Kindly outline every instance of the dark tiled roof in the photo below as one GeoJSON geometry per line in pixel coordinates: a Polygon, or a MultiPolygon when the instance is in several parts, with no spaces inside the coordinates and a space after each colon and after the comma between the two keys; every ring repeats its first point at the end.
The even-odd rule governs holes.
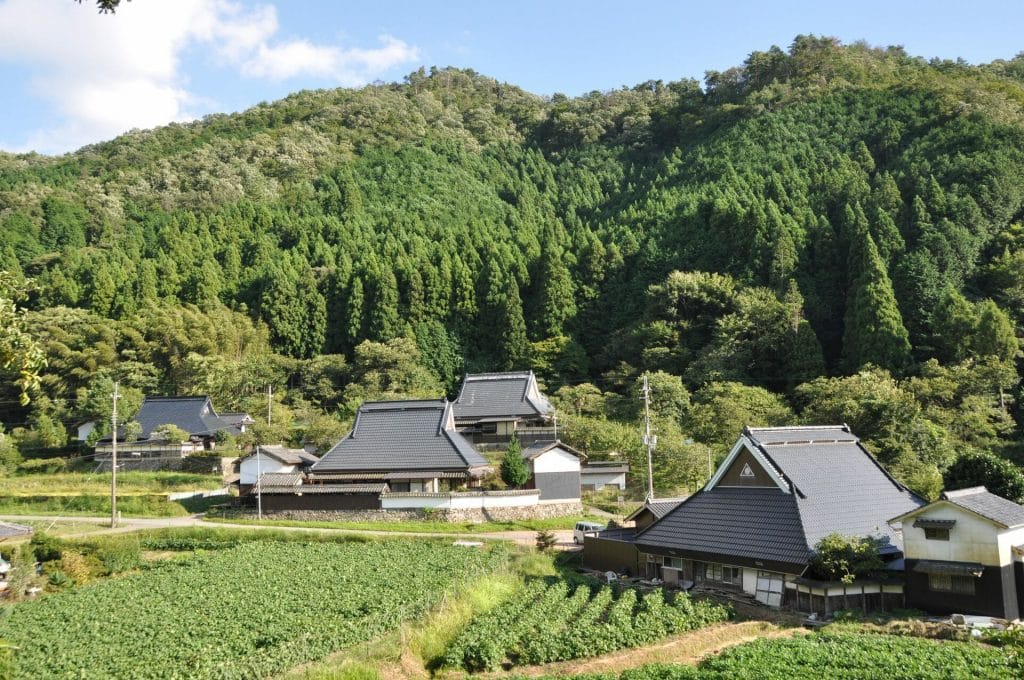
{"type": "Polygon", "coordinates": [[[545,417],[551,415],[555,410],[539,391],[534,374],[530,371],[524,372],[469,374],[465,376],[459,396],[454,403],[455,415],[460,421],[504,417],[545,417]]]}
{"type": "Polygon", "coordinates": [[[883,550],[891,550],[900,545],[899,537],[886,520],[924,505],[924,501],[895,481],[860,444],[858,439],[843,426],[787,428],[749,428],[743,433],[759,454],[781,477],[783,488],[729,487],[716,485],[684,501],[641,534],[636,542],[659,547],[804,565],[819,540],[833,531],[847,536],[872,536],[883,540],[883,550]]]}
{"type": "Polygon", "coordinates": [[[560,441],[548,441],[546,442],[538,442],[522,449],[522,454],[525,460],[532,460],[555,448],[558,448],[582,460],[587,457],[582,453],[560,441]]]}
{"type": "Polygon", "coordinates": [[[651,513],[655,519],[660,519],[686,499],[678,498],[671,499],[657,499],[646,503],[623,519],[627,521],[636,519],[642,513],[646,511],[651,513]]]}
{"type": "Polygon", "coordinates": [[[716,555],[744,562],[760,561],[799,565],[805,564],[810,554],[794,496],[777,489],[755,488],[717,488],[707,492],[696,493],[638,535],[636,541],[639,545],[684,552],[716,555]]]}
{"type": "Polygon", "coordinates": [[[450,471],[486,467],[488,462],[455,430],[450,403],[444,400],[411,400],[407,401],[367,402],[360,407],[353,430],[329,451],[312,468],[312,473],[423,470],[450,471]]]}
{"type": "Polygon", "coordinates": [[[147,439],[156,428],[166,424],[173,424],[193,436],[211,436],[220,431],[226,431],[231,434],[239,434],[241,419],[231,422],[220,417],[216,412],[208,396],[178,397],[151,397],[147,396],[134,419],[141,425],[140,439],[147,439]]]}
{"type": "Polygon", "coordinates": [[[312,495],[335,494],[355,494],[378,495],[385,490],[386,485],[382,484],[318,484],[314,485],[263,487],[262,494],[294,494],[312,495]]]}
{"type": "Polygon", "coordinates": [[[991,520],[1008,528],[1024,525],[1024,507],[1014,502],[989,492],[982,486],[961,490],[949,491],[942,494],[943,499],[991,520]]]}
{"type": "Polygon", "coordinates": [[[823,428],[778,429],[772,428],[749,430],[751,438],[790,484],[795,493],[808,545],[812,547],[827,534],[835,532],[848,536],[874,536],[898,545],[900,541],[895,531],[888,523],[889,518],[924,505],[923,501],[893,479],[859,443],[857,438],[841,427],[823,428]],[[788,439],[795,432],[804,433],[804,439],[788,439]]]}

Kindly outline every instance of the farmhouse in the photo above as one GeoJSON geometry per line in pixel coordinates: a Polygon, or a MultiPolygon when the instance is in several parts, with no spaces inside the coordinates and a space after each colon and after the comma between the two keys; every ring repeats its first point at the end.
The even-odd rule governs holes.
{"type": "MultiPolygon", "coordinates": [[[[253,420],[247,413],[233,413],[223,417],[216,413],[209,396],[146,397],[134,419],[141,427],[137,440],[126,441],[124,428],[118,432],[118,452],[127,466],[135,460],[154,459],[166,461],[179,460],[189,455],[215,450],[217,437],[221,433],[234,436],[244,433],[253,420]],[[186,433],[188,438],[183,442],[170,441],[161,436],[160,427],[172,424],[186,433]]],[[[109,437],[96,443],[96,461],[109,463],[112,450],[112,441],[109,437]]]]}
{"type": "Polygon", "coordinates": [[[458,399],[453,402],[455,422],[459,431],[476,444],[506,444],[514,433],[522,444],[555,439],[553,424],[554,409],[539,389],[535,376],[532,371],[497,373],[471,374],[465,375],[458,399]]]}
{"type": "Polygon", "coordinates": [[[629,515],[624,518],[625,521],[632,521],[636,530],[640,531],[648,527],[656,521],[661,519],[672,510],[673,510],[685,499],[679,498],[668,498],[664,499],[657,499],[649,501],[629,515]]]}
{"type": "Polygon", "coordinates": [[[260,475],[275,474],[289,474],[306,472],[314,464],[319,461],[319,457],[302,449],[293,449],[277,445],[261,445],[256,447],[256,452],[242,458],[239,464],[239,481],[240,489],[244,492],[250,489],[256,482],[260,475]]]}
{"type": "Polygon", "coordinates": [[[638,553],[637,572],[669,582],[687,581],[746,592],[767,605],[778,606],[799,596],[799,577],[805,572],[817,541],[833,531],[847,536],[871,536],[881,541],[883,557],[898,558],[901,547],[898,533],[888,525],[887,518],[921,507],[925,502],[894,480],[871,456],[846,426],[816,426],[812,427],[746,428],[707,485],[645,528],[632,539],[638,553]]]}
{"type": "Polygon", "coordinates": [[[1024,507],[987,491],[984,486],[944,492],[939,500],[893,518],[890,523],[902,527],[906,565],[906,594],[908,606],[936,613],[961,613],[994,616],[1011,620],[1020,618],[1024,608],[1024,507]]]}
{"type": "Polygon", "coordinates": [[[386,483],[390,492],[424,492],[433,493],[476,485],[483,476],[491,471],[489,464],[456,429],[452,404],[444,399],[366,402],[358,409],[353,429],[311,468],[310,480],[314,482],[364,482],[386,483]]]}

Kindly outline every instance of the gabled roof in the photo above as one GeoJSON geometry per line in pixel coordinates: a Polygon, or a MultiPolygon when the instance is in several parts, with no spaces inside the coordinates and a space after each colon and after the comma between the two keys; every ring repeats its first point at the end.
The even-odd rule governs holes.
{"type": "Polygon", "coordinates": [[[366,402],[359,409],[353,429],[313,466],[312,473],[420,470],[436,470],[441,471],[478,469],[487,467],[488,463],[455,428],[451,404],[445,400],[408,400],[398,401],[366,402]]]}
{"type": "Polygon", "coordinates": [[[536,379],[532,371],[499,373],[467,374],[464,378],[460,393],[454,404],[456,418],[460,421],[507,417],[547,417],[554,413],[554,408],[540,392],[536,379]]]}
{"type": "MultiPolygon", "coordinates": [[[[153,431],[163,425],[173,424],[195,437],[211,436],[220,431],[225,431],[231,434],[240,434],[242,418],[234,418],[235,414],[228,421],[217,414],[208,396],[193,396],[159,397],[147,396],[134,419],[141,427],[140,439],[144,440],[149,438],[153,431]]],[[[250,419],[247,414],[240,414],[250,419]]]]}
{"type": "Polygon", "coordinates": [[[883,551],[899,549],[899,536],[887,522],[889,517],[921,507],[925,502],[892,478],[875,460],[846,426],[746,428],[731,452],[704,489],[677,506],[636,538],[639,544],[724,555],[751,561],[772,560],[798,565],[806,564],[817,542],[833,531],[848,536],[872,536],[883,541],[883,551]],[[728,469],[743,451],[748,451],[775,484],[769,487],[725,486],[723,482],[728,469]]]}
{"type": "Polygon", "coordinates": [[[777,489],[761,488],[723,488],[710,491],[701,491],[690,497],[639,534],[636,540],[638,544],[687,553],[704,553],[716,561],[737,564],[756,560],[764,562],[769,568],[775,565],[787,565],[786,571],[793,571],[809,559],[810,549],[800,521],[800,514],[794,496],[777,489]]]}
{"type": "Polygon", "coordinates": [[[587,459],[585,454],[563,443],[559,439],[554,441],[538,442],[522,449],[522,455],[525,460],[533,460],[550,451],[556,448],[560,449],[582,460],[587,459]]]}
{"type": "Polygon", "coordinates": [[[296,486],[303,484],[303,475],[300,473],[263,473],[260,477],[260,486],[264,488],[269,487],[296,486]]]}
{"type": "Polygon", "coordinates": [[[1024,507],[1014,502],[987,491],[984,486],[980,486],[957,490],[945,491],[938,500],[924,507],[916,509],[893,518],[891,522],[904,521],[914,516],[919,515],[931,508],[947,504],[957,506],[992,522],[1005,529],[1016,528],[1024,525],[1024,507]]]}
{"type": "Polygon", "coordinates": [[[629,515],[624,518],[624,521],[628,521],[635,520],[642,512],[647,511],[651,513],[657,520],[663,517],[685,500],[681,498],[668,498],[666,499],[658,499],[647,502],[629,515]]]}
{"type": "MultiPolygon", "coordinates": [[[[320,461],[319,457],[304,450],[306,449],[294,449],[285,447],[281,445],[261,445],[257,448],[263,454],[280,462],[286,465],[310,465],[320,461]]],[[[246,458],[250,458],[255,454],[250,454],[246,458]]]]}

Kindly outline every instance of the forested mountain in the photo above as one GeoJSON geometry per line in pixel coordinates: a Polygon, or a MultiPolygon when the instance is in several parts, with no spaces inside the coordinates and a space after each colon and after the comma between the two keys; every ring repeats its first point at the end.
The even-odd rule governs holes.
{"type": "MultiPolygon", "coordinates": [[[[344,414],[359,397],[451,391],[462,371],[533,367],[572,419],[568,435],[592,450],[633,450],[631,427],[608,433],[635,414],[633,385],[640,372],[654,371],[667,396],[658,412],[664,432],[721,449],[743,423],[847,420],[902,477],[929,494],[956,457],[977,451],[1017,455],[1018,341],[1024,318],[1024,57],[980,66],[910,57],[900,48],[877,49],[800,35],[789,48],[754,52],[742,65],[698,81],[654,82],[580,97],[539,97],[467,70],[421,69],[399,84],[305,92],[237,114],[129,134],[58,158],[0,154],[0,267],[28,280],[27,323],[50,357],[40,395],[23,410],[12,387],[0,396],[0,419],[29,428],[23,441],[58,443],[60,424],[100,413],[96,401],[112,378],[141,392],[211,391],[221,408],[238,407],[270,381],[289,388],[281,402],[311,424],[320,413],[344,414]]],[[[665,445],[661,482],[671,487],[697,477],[690,444],[665,445]]]]}

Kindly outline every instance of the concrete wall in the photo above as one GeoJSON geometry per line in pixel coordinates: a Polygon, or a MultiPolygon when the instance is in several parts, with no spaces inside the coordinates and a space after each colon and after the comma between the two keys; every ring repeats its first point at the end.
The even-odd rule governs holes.
{"type": "Polygon", "coordinates": [[[607,486],[613,486],[617,487],[621,490],[626,488],[626,473],[598,473],[591,471],[584,474],[581,471],[581,487],[598,491],[607,486]]]}

